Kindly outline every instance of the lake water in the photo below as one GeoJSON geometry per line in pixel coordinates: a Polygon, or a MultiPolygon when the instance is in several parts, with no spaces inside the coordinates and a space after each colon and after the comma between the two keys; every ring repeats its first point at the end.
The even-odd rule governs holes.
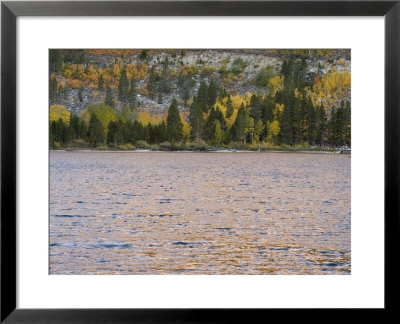
{"type": "Polygon", "coordinates": [[[126,152],[72,152],[50,151],[50,270],[50,274],[261,274],[351,274],[351,155],[284,153],[260,153],[126,152]]]}

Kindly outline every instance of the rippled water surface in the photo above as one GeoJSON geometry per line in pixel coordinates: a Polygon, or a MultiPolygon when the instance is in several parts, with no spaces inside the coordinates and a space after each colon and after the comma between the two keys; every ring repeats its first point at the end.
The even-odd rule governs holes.
{"type": "Polygon", "coordinates": [[[50,158],[50,274],[350,274],[351,246],[350,183],[350,155],[281,153],[242,153],[92,152],[52,152],[50,158]]]}

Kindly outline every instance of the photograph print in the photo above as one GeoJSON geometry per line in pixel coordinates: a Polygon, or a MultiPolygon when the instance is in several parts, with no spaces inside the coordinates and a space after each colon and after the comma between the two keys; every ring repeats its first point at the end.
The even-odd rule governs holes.
{"type": "Polygon", "coordinates": [[[345,275],[351,275],[351,49],[49,49],[49,275],[345,275]]]}

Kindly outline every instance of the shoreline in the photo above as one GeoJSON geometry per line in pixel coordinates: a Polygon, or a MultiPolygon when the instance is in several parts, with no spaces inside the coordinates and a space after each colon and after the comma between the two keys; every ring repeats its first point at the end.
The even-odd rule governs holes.
{"type": "Polygon", "coordinates": [[[317,151],[319,150],[259,150],[261,151],[253,150],[239,150],[235,149],[205,150],[153,150],[147,149],[125,150],[113,150],[91,149],[87,149],[85,148],[79,149],[73,148],[75,149],[62,148],[64,149],[50,149],[49,152],[70,152],[93,153],[280,153],[315,154],[342,154],[351,155],[351,153],[343,150],[333,150],[329,151],[325,150],[317,151]]]}

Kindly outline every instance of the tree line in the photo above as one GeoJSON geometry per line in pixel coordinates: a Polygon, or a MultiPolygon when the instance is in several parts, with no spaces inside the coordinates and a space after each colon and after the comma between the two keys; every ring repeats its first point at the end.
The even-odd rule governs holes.
{"type": "MultiPolygon", "coordinates": [[[[54,147],[55,142],[64,147],[74,142],[84,143],[94,147],[101,145],[118,148],[122,144],[136,144],[140,141],[150,144],[192,142],[202,142],[212,146],[221,146],[237,143],[241,145],[267,143],[277,146],[306,144],[324,147],[351,146],[351,105],[349,100],[337,100],[338,96],[326,89],[336,89],[333,84],[342,75],[334,71],[327,79],[325,88],[318,83],[321,79],[310,77],[306,59],[291,56],[282,63],[280,75],[274,75],[270,69],[263,70],[257,80],[267,87],[268,91],[264,95],[254,94],[243,97],[228,92],[212,77],[209,82],[202,81],[197,91],[191,99],[191,90],[195,83],[188,73],[178,75],[178,83],[184,107],[188,107],[188,112],[186,116],[179,112],[177,99],[173,98],[163,119],[156,122],[143,123],[137,119],[136,85],[134,75],[128,78],[126,67],[122,68],[118,82],[118,101],[122,103],[123,108],[118,114],[114,109],[115,99],[110,87],[100,78],[98,87],[107,88],[104,103],[90,107],[80,116],[58,111],[50,120],[50,145],[54,147]]],[[[162,103],[162,95],[170,93],[168,60],[164,60],[162,69],[160,73],[151,70],[147,86],[150,96],[157,97],[162,103]]],[[[50,95],[57,95],[56,82],[50,79],[50,95]]]]}

